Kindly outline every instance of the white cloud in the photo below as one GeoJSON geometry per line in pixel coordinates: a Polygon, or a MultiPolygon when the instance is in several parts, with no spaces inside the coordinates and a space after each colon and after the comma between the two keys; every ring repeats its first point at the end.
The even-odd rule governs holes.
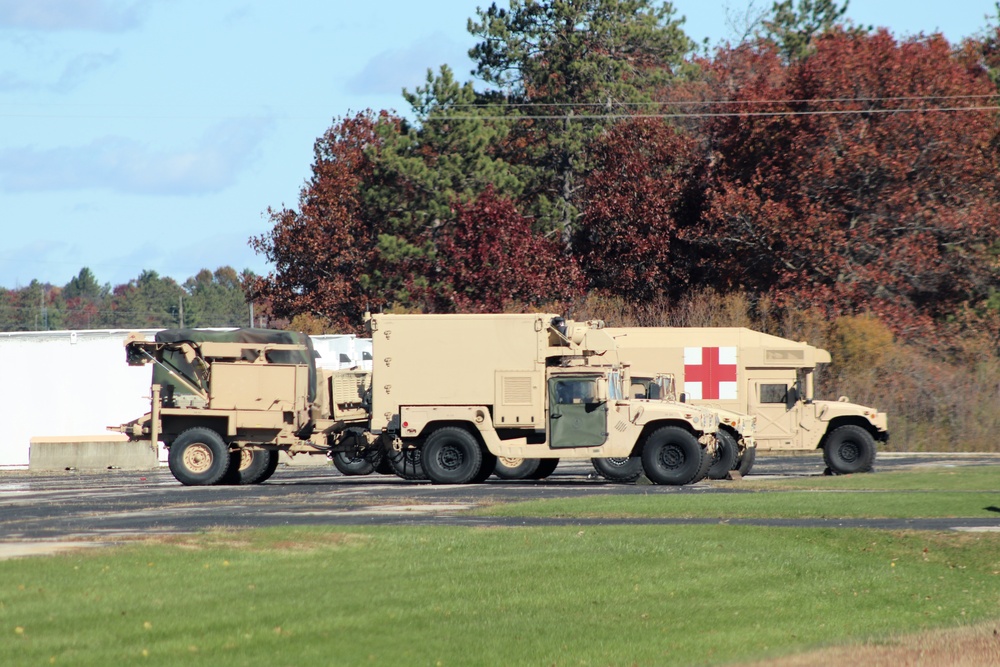
{"type": "Polygon", "coordinates": [[[12,70],[0,71],[0,92],[28,91],[33,92],[47,91],[58,93],[66,93],[75,89],[92,73],[109,66],[118,61],[119,57],[117,53],[110,54],[102,53],[84,53],[74,57],[65,64],[62,71],[55,80],[51,80],[47,82],[28,80],[12,70]]]}
{"type": "Polygon", "coordinates": [[[197,195],[218,192],[234,184],[240,171],[258,156],[260,144],[273,128],[272,119],[241,119],[224,122],[210,129],[198,145],[188,149],[158,150],[133,139],[118,137],[106,137],[95,140],[84,146],[38,149],[29,146],[0,150],[0,189],[12,192],[84,189],[107,189],[120,193],[154,195],[197,195]]]}
{"type": "Polygon", "coordinates": [[[461,81],[466,78],[468,67],[467,48],[450,39],[444,33],[435,33],[416,42],[407,47],[383,51],[371,59],[359,73],[347,80],[347,91],[353,94],[400,94],[403,88],[412,89],[425,83],[428,69],[438,71],[441,65],[448,64],[455,72],[456,78],[461,81]]]}
{"type": "Polygon", "coordinates": [[[138,26],[151,2],[147,0],[136,0],[129,2],[112,0],[0,0],[0,28],[45,31],[79,30],[103,32],[118,32],[131,29],[138,26]]]}

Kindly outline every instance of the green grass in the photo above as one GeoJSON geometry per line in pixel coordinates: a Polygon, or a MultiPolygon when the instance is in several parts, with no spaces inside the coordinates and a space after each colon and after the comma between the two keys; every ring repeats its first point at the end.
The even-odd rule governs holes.
{"type": "Polygon", "coordinates": [[[0,664],[5,665],[410,665],[664,665],[715,664],[798,651],[819,645],[853,641],[995,618],[1000,604],[1000,534],[913,533],[820,529],[778,529],[714,526],[475,529],[457,528],[286,529],[209,534],[93,552],[0,562],[0,664]]]}
{"type": "Polygon", "coordinates": [[[1000,466],[985,468],[945,468],[926,471],[756,481],[751,477],[741,482],[716,482],[715,486],[737,490],[742,492],[721,494],[686,492],[664,492],[653,486],[646,495],[608,495],[503,504],[476,510],[477,514],[491,516],[566,517],[691,518],[824,518],[1000,518],[1000,466]]]}
{"type": "MultiPolygon", "coordinates": [[[[760,480],[751,475],[739,483],[762,489],[798,489],[881,490],[958,491],[987,491],[997,493],[1000,489],[1000,466],[987,466],[937,467],[918,470],[822,477],[800,477],[788,479],[773,479],[760,480]]],[[[716,484],[731,485],[728,481],[716,484]]]]}

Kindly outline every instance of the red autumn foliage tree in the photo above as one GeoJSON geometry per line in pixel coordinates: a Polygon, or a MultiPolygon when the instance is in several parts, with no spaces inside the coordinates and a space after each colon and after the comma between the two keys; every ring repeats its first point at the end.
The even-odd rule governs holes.
{"type": "Polygon", "coordinates": [[[497,312],[512,306],[534,305],[567,300],[579,294],[582,287],[582,278],[575,261],[562,255],[560,245],[535,233],[530,223],[508,199],[498,197],[491,186],[470,203],[457,203],[454,209],[454,220],[439,231],[435,239],[436,251],[433,272],[437,283],[433,295],[437,310],[445,312],[497,312]]]}
{"type": "Polygon", "coordinates": [[[620,122],[598,139],[592,149],[595,165],[586,182],[586,204],[574,243],[574,250],[587,277],[589,286],[634,300],[649,299],[666,293],[676,295],[690,287],[693,249],[683,240],[684,228],[690,226],[697,215],[698,192],[696,186],[702,160],[694,141],[660,119],[644,118],[620,122]]]}
{"type": "Polygon", "coordinates": [[[973,97],[995,92],[983,66],[955,54],[940,34],[897,42],[889,33],[852,34],[834,30],[817,40],[811,56],[784,66],[773,49],[745,47],[720,52],[710,67],[719,99],[746,103],[719,105],[718,113],[736,110],[802,115],[745,115],[718,117],[706,123],[714,165],[703,223],[697,232],[720,249],[714,260],[716,283],[781,294],[791,303],[820,306],[835,314],[871,310],[883,316],[898,333],[950,315],[964,303],[980,301],[998,276],[987,252],[995,237],[1000,204],[996,160],[997,111],[944,111],[948,108],[980,106],[973,97]]]}
{"type": "Polygon", "coordinates": [[[343,331],[359,330],[364,309],[385,303],[385,295],[372,288],[372,276],[378,269],[377,236],[380,225],[379,211],[364,202],[364,189],[373,185],[375,177],[370,150],[376,150],[382,141],[378,131],[379,124],[393,124],[395,120],[384,115],[376,119],[370,112],[336,122],[315,144],[312,176],[300,194],[299,210],[268,210],[274,228],[266,234],[251,239],[251,245],[275,265],[275,271],[267,276],[250,279],[247,286],[248,298],[267,302],[273,316],[290,318],[297,314],[308,314],[327,319],[343,331]]]}

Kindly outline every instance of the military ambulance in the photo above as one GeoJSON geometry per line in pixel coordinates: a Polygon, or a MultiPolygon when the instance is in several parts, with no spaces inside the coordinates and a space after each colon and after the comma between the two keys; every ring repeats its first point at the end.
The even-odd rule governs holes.
{"type": "Polygon", "coordinates": [[[682,400],[695,405],[714,406],[756,418],[755,440],[758,452],[807,452],[821,450],[829,470],[834,473],[845,474],[870,471],[876,454],[876,443],[888,441],[887,415],[877,409],[852,403],[845,397],[832,401],[814,399],[814,372],[817,364],[831,362],[830,353],[802,342],[796,342],[744,328],[606,328],[605,332],[614,339],[622,362],[637,368],[647,368],[675,374],[682,393],[682,400]]]}

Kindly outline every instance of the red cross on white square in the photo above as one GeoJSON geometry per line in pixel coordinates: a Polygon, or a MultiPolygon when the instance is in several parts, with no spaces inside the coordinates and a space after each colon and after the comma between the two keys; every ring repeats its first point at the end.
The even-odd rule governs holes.
{"type": "Polygon", "coordinates": [[[684,347],[684,390],[691,399],[722,400],[737,399],[737,355],[735,346],[725,346],[721,347],[684,347]]]}

